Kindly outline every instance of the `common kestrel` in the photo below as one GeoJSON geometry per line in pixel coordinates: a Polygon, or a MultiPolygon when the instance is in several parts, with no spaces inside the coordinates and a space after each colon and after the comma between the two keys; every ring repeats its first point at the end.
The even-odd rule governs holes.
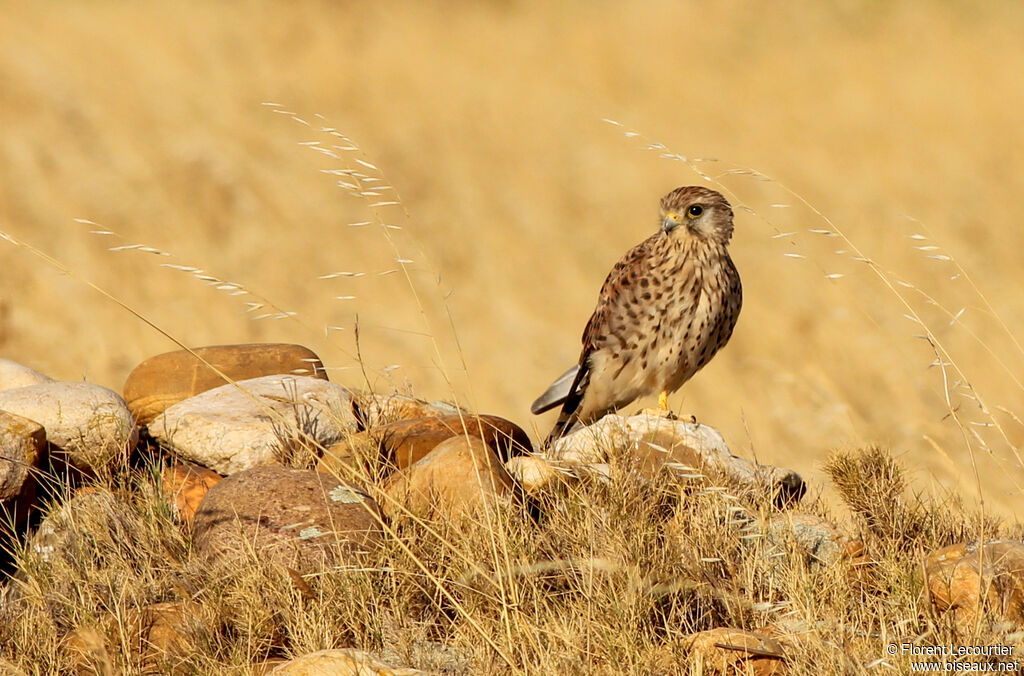
{"type": "Polygon", "coordinates": [[[717,353],[731,337],[741,308],[742,296],[740,276],[726,249],[733,232],[733,212],[727,200],[717,191],[698,186],[678,187],[660,200],[659,231],[627,252],[612,269],[601,288],[596,307],[583,333],[579,363],[560,377],[531,406],[532,413],[539,414],[561,404],[561,413],[546,442],[558,439],[578,423],[589,423],[646,395],[658,392],[660,409],[667,411],[667,394],[676,391],[717,353]]]}

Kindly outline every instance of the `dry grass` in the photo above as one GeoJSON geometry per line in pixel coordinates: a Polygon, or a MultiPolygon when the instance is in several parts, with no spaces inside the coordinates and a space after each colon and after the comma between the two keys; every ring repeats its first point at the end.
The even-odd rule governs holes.
{"type": "Polygon", "coordinates": [[[434,537],[410,538],[433,575],[421,580],[394,547],[369,572],[326,576],[305,600],[279,571],[239,570],[174,589],[169,576],[128,576],[149,560],[187,572],[191,555],[143,475],[111,479],[141,532],[139,552],[105,556],[106,566],[37,574],[33,610],[3,629],[35,644],[20,658],[54,656],[61,632],[131,603],[201,595],[221,623],[197,641],[193,668],[236,667],[269,653],[353,642],[423,666],[645,673],[689,630],[726,622],[760,628],[785,611],[808,633],[795,664],[863,671],[890,635],[954,638],[921,607],[915,556],[957,534],[998,533],[992,514],[1012,515],[1021,498],[1024,391],[1017,199],[1024,193],[1021,65],[1024,12],[1016,3],[847,3],[839,7],[752,7],[739,1],[706,6],[663,2],[636,4],[351,5],[320,3],[6,5],[0,16],[0,231],[49,253],[77,278],[62,275],[19,246],[0,247],[0,353],[63,379],[85,378],[117,389],[137,361],[175,346],[171,339],[81,282],[89,280],[187,346],[278,339],[317,349],[335,381],[449,399],[529,425],[528,402],[577,356],[579,333],[611,262],[653,228],[655,199],[674,186],[711,178],[740,209],[733,253],[745,282],[745,308],[731,345],[671,402],[721,430],[737,453],[795,469],[820,488],[819,512],[838,509],[840,494],[880,546],[879,581],[851,588],[843,570],[768,569],[709,496],[679,509],[680,493],[651,495],[626,474],[564,501],[540,524],[513,510],[498,530],[471,531],[446,544],[434,537]],[[864,463],[830,448],[891,447],[908,474],[881,457],[864,463]],[[44,602],[70,579],[84,596],[43,613],[44,602]],[[437,595],[441,583],[479,620],[476,628],[437,595]],[[464,578],[466,558],[491,569],[469,585],[464,578]],[[885,491],[899,488],[906,500],[880,509],[885,491]],[[241,613],[226,610],[238,598],[264,600],[241,613]],[[426,638],[449,645],[443,652],[418,648],[426,638]],[[691,539],[665,537],[670,524],[691,539]],[[274,615],[282,603],[303,612],[274,615]]]}

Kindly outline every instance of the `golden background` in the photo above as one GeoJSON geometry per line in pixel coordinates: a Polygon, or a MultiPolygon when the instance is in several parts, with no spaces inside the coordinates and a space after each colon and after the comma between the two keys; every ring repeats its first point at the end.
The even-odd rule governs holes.
{"type": "Polygon", "coordinates": [[[917,2],[765,3],[733,2],[268,3],[2,3],[0,26],[0,231],[58,261],[57,267],[24,246],[0,241],[0,354],[66,380],[87,379],[118,390],[135,363],[177,346],[137,314],[188,346],[269,340],[303,343],[318,351],[339,383],[406,389],[508,417],[540,436],[551,418],[532,419],[527,406],[578,355],[580,334],[609,266],[656,227],[657,199],[672,188],[713,178],[738,209],[733,255],[744,279],[745,305],[731,345],[670,400],[674,409],[721,429],[735,453],[796,469],[822,490],[821,463],[831,449],[876,443],[893,450],[923,490],[952,490],[975,505],[980,481],[987,506],[1010,514],[1020,499],[1024,353],[1018,341],[1024,322],[1019,255],[1024,233],[1018,214],[1024,187],[1024,6],[1013,2],[917,2]],[[354,169],[379,180],[380,195],[353,196],[329,170],[354,169]],[[355,316],[365,371],[356,365],[355,316]],[[296,313],[288,319],[255,318],[278,310],[296,313]],[[92,282],[136,313],[96,292],[92,282]]]}

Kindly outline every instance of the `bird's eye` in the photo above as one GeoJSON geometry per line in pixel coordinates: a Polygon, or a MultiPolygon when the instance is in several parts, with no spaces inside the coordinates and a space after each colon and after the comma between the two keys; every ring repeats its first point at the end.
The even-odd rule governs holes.
{"type": "Polygon", "coordinates": [[[690,218],[697,218],[702,214],[704,210],[702,206],[698,205],[693,205],[688,208],[687,213],[690,218]]]}

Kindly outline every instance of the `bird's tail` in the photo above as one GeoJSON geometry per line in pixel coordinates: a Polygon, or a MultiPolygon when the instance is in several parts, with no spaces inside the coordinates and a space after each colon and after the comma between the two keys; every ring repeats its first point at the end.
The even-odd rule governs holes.
{"type": "Polygon", "coordinates": [[[567,392],[559,415],[553,428],[544,442],[544,446],[549,446],[555,441],[565,435],[579,420],[579,409],[588,384],[589,376],[589,368],[587,364],[588,359],[583,359],[577,369],[573,380],[567,392]]]}

